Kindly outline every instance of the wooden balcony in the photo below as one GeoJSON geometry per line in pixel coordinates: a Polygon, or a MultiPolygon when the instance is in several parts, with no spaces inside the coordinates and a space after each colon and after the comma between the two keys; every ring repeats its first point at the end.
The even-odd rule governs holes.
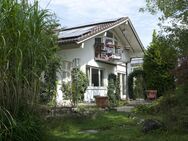
{"type": "Polygon", "coordinates": [[[95,60],[109,63],[117,64],[118,60],[120,62],[122,58],[122,53],[119,46],[113,45],[104,45],[104,43],[100,43],[102,44],[96,44],[94,45],[95,53],[95,60]]]}

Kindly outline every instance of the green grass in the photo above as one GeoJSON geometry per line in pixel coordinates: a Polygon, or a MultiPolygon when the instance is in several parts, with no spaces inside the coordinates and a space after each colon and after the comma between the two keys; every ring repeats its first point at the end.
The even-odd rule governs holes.
{"type": "Polygon", "coordinates": [[[45,126],[47,130],[47,134],[45,138],[46,141],[84,141],[82,140],[91,141],[187,141],[188,137],[188,135],[184,134],[169,132],[156,131],[156,132],[145,134],[141,131],[141,126],[137,124],[138,118],[132,118],[127,114],[123,113],[111,112],[100,112],[88,117],[77,117],[69,116],[58,118],[49,119],[45,121],[45,126]],[[99,131],[100,132],[94,134],[88,133],[78,133],[81,131],[86,130],[89,129],[94,129],[99,131]]]}

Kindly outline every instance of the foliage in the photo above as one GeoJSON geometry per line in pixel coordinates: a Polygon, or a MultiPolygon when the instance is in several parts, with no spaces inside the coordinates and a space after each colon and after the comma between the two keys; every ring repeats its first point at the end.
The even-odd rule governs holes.
{"type": "Polygon", "coordinates": [[[177,55],[176,51],[172,46],[171,48],[170,43],[168,39],[162,36],[156,35],[155,31],[154,30],[153,36],[153,40],[149,47],[144,56],[144,59],[143,68],[146,74],[146,81],[147,89],[153,89],[157,90],[157,95],[159,96],[163,95],[164,92],[174,88],[175,87],[175,83],[173,73],[172,75],[171,70],[175,68],[177,59],[177,55]]]}
{"type": "Polygon", "coordinates": [[[133,111],[134,113],[139,114],[147,114],[154,115],[159,113],[159,109],[158,108],[159,103],[157,100],[149,104],[143,104],[136,106],[134,110],[133,111]]]}
{"type": "Polygon", "coordinates": [[[54,58],[53,58],[47,62],[47,66],[44,76],[44,83],[43,81],[41,85],[40,102],[45,103],[51,102],[56,95],[57,94],[56,91],[56,82],[57,78],[56,74],[60,65],[60,61],[58,57],[54,56],[54,58]]]}
{"type": "Polygon", "coordinates": [[[15,122],[13,118],[9,112],[9,111],[2,107],[0,107],[0,140],[5,140],[5,141],[11,138],[13,131],[13,127],[15,126],[15,122]]]}
{"type": "Polygon", "coordinates": [[[63,82],[62,86],[63,98],[66,100],[71,99],[72,91],[72,86],[71,82],[65,82],[67,83],[63,82]]]}
{"type": "MultiPolygon", "coordinates": [[[[188,22],[188,4],[187,0],[165,0],[167,1],[159,0],[146,0],[146,7],[145,9],[153,14],[159,11],[162,12],[162,17],[160,18],[162,22],[161,26],[163,30],[161,33],[164,34],[169,41],[168,44],[169,47],[175,47],[178,54],[178,60],[179,60],[178,64],[174,70],[172,72],[176,77],[177,86],[176,84],[177,89],[175,90],[176,91],[172,90],[174,92],[168,92],[163,98],[159,105],[159,109],[163,114],[165,122],[166,122],[170,129],[176,128],[177,129],[182,129],[182,128],[187,130],[188,124],[186,119],[188,118],[187,99],[187,92],[188,94],[187,87],[187,73],[188,75],[187,68],[187,62],[188,50],[187,46],[188,42],[187,37],[188,39],[188,32],[187,28],[188,22]],[[162,26],[164,21],[169,21],[173,24],[169,26],[162,26]]],[[[169,55],[168,58],[171,58],[171,55],[169,55]]],[[[163,52],[167,52],[164,49],[163,52]]]]}
{"type": "Polygon", "coordinates": [[[29,113],[25,113],[22,117],[16,119],[16,126],[14,126],[13,131],[12,139],[10,140],[18,141],[22,140],[33,141],[41,141],[43,134],[44,136],[42,129],[42,124],[40,120],[39,120],[37,116],[29,113]]]}
{"type": "Polygon", "coordinates": [[[115,92],[116,98],[119,102],[121,98],[120,91],[120,80],[119,75],[117,75],[115,85],[115,92]]]}
{"type": "Polygon", "coordinates": [[[144,71],[139,69],[140,70],[135,70],[131,73],[129,74],[128,79],[128,88],[129,98],[131,99],[135,99],[136,98],[136,94],[135,96],[133,89],[133,86],[134,82],[133,84],[134,77],[137,77],[142,76],[143,77],[143,81],[144,81],[142,84],[142,89],[143,87],[142,91],[143,90],[142,94],[146,97],[145,94],[145,82],[144,78],[145,80],[145,75],[144,71]]]}
{"type": "Polygon", "coordinates": [[[158,108],[159,108],[163,118],[167,125],[169,129],[178,130],[180,130],[179,129],[188,131],[188,121],[187,123],[188,115],[188,104],[187,102],[188,98],[187,99],[188,90],[187,83],[186,85],[178,87],[175,92],[171,92],[167,93],[164,97],[160,102],[158,108]]]}
{"type": "Polygon", "coordinates": [[[171,41],[170,47],[171,46],[173,46],[177,48],[180,53],[180,55],[187,56],[188,54],[187,44],[188,42],[187,40],[188,36],[188,32],[187,28],[188,22],[188,4],[187,0],[164,0],[166,1],[160,0],[146,0],[146,6],[145,8],[141,8],[141,11],[148,11],[152,14],[156,14],[157,12],[161,12],[162,16],[159,18],[162,23],[158,24],[161,25],[162,33],[165,32],[164,35],[168,37],[171,41]],[[166,21],[171,24],[167,26],[163,26],[163,23],[166,22],[166,21]]]}
{"type": "MultiPolygon", "coordinates": [[[[44,124],[48,130],[48,134],[46,136],[46,141],[81,141],[85,140],[90,141],[152,141],[164,141],[162,140],[167,141],[167,140],[174,141],[187,141],[188,135],[185,133],[174,132],[168,131],[169,132],[163,131],[158,131],[152,132],[148,134],[144,134],[141,130],[141,126],[137,123],[144,118],[136,116],[133,117],[129,114],[117,112],[99,112],[95,114],[93,116],[84,118],[83,117],[77,118],[79,117],[69,116],[59,117],[48,119],[46,120],[44,124]],[[99,132],[95,133],[85,133],[83,132],[87,130],[96,130],[99,132]]],[[[143,117],[145,118],[149,118],[148,114],[143,117]]]]}
{"type": "Polygon", "coordinates": [[[133,92],[134,90],[134,96],[137,98],[146,98],[145,93],[145,88],[144,84],[145,84],[143,77],[144,76],[139,75],[141,76],[137,76],[134,80],[134,87],[133,92]]]}
{"type": "Polygon", "coordinates": [[[84,99],[84,94],[88,86],[89,81],[86,75],[87,74],[84,74],[81,70],[77,69],[73,69],[71,73],[72,75],[72,84],[71,82],[63,83],[62,86],[62,90],[64,94],[64,98],[66,99],[70,99],[74,105],[77,104],[78,101],[83,101],[84,99]]]}
{"type": "Polygon", "coordinates": [[[113,83],[115,83],[113,79],[109,79],[108,82],[108,92],[107,93],[110,104],[110,106],[113,106],[111,107],[116,106],[117,103],[115,102],[117,102],[115,92],[115,84],[113,83]]]}
{"type": "Polygon", "coordinates": [[[108,79],[108,90],[107,94],[110,102],[110,106],[117,106],[119,102],[117,101],[120,101],[120,86],[119,77],[114,74],[110,73],[112,74],[109,74],[108,79]]]}
{"type": "MultiPolygon", "coordinates": [[[[163,13],[163,18],[167,18],[169,17],[185,23],[185,25],[188,21],[188,7],[187,9],[188,5],[187,0],[164,0],[166,1],[162,0],[146,0],[146,7],[144,8],[139,9],[142,11],[148,11],[153,14],[157,13],[159,11],[163,13]]],[[[177,22],[176,20],[175,22],[177,22]]]]}
{"type": "Polygon", "coordinates": [[[188,81],[188,56],[184,56],[184,57],[179,58],[179,66],[174,69],[173,72],[175,74],[177,81],[176,79],[177,84],[182,85],[186,85],[186,84],[188,81]]]}
{"type": "Polygon", "coordinates": [[[139,114],[139,115],[142,114],[147,115],[147,114],[160,116],[166,126],[168,131],[172,130],[181,131],[188,131],[188,124],[187,120],[188,116],[188,105],[187,101],[188,101],[187,95],[188,93],[188,89],[187,84],[185,85],[179,86],[175,91],[173,90],[169,91],[164,95],[158,99],[151,103],[146,105],[139,105],[134,109],[134,113],[139,114]]]}
{"type": "Polygon", "coordinates": [[[1,115],[0,120],[0,132],[2,140],[6,141],[7,140],[15,141],[20,140],[32,141],[36,140],[40,140],[41,130],[39,130],[40,125],[35,119],[33,115],[37,108],[36,104],[39,102],[41,79],[41,74],[47,70],[49,63],[52,63],[53,58],[56,58],[56,41],[57,37],[54,33],[53,29],[57,26],[56,21],[53,17],[53,15],[46,10],[40,9],[37,1],[35,1],[31,4],[30,4],[24,0],[1,0],[0,5],[0,74],[0,104],[2,108],[0,109],[1,115]]]}
{"type": "Polygon", "coordinates": [[[40,78],[41,74],[45,71],[48,63],[55,55],[56,50],[55,46],[56,42],[56,36],[52,30],[54,29],[56,22],[52,17],[52,15],[46,10],[40,10],[37,0],[32,4],[28,4],[23,0],[20,1],[14,0],[9,1],[5,0],[1,0],[0,9],[0,31],[1,35],[0,40],[0,98],[0,104],[8,110],[9,110],[11,114],[16,115],[19,111],[20,107],[23,110],[27,111],[33,107],[37,102],[39,98],[40,88],[40,78]]]}
{"type": "Polygon", "coordinates": [[[21,117],[14,118],[9,112],[9,111],[4,108],[0,108],[0,140],[5,141],[18,141],[22,140],[33,141],[40,141],[43,134],[42,133],[41,123],[36,115],[34,115],[30,113],[23,113],[19,116],[21,117]]]}

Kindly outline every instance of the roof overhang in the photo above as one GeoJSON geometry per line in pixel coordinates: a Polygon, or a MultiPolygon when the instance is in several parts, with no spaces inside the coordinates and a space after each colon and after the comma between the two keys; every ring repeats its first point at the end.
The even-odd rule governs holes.
{"type": "MultiPolygon", "coordinates": [[[[133,52],[131,57],[141,57],[144,55],[140,55],[144,53],[144,51],[145,50],[143,45],[131,21],[128,17],[124,17],[114,21],[111,21],[111,23],[109,23],[103,28],[99,30],[93,31],[82,36],[79,36],[75,38],[71,37],[72,38],[63,38],[66,40],[61,40],[60,38],[58,42],[61,46],[61,44],[79,44],[83,43],[88,40],[103,33],[107,31],[115,28],[119,26],[124,25],[128,26],[128,28],[127,28],[129,31],[130,32],[128,36],[132,36],[132,43],[134,39],[134,41],[136,45],[131,45],[133,52]],[[138,45],[140,49],[139,50],[137,54],[134,50],[134,46],[136,46],[138,50],[138,45]],[[141,52],[143,52],[143,53],[139,54],[141,52]]],[[[74,28],[70,28],[75,30],[76,28],[76,27],[74,28]]],[[[91,26],[95,25],[94,23],[93,25],[89,25],[91,26]]],[[[66,29],[65,31],[67,31],[66,29]]],[[[124,36],[126,36],[125,34],[124,36]]]]}

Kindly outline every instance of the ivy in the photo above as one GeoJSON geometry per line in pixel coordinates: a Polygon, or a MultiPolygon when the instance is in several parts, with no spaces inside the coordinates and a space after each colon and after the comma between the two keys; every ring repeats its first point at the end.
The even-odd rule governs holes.
{"type": "Polygon", "coordinates": [[[40,102],[45,103],[51,102],[53,100],[57,93],[56,92],[56,83],[57,79],[56,72],[58,71],[60,64],[60,59],[57,57],[55,57],[50,60],[52,61],[49,61],[46,67],[46,70],[44,74],[44,81],[41,85],[40,102]]]}
{"type": "Polygon", "coordinates": [[[77,101],[83,101],[84,99],[84,94],[88,86],[89,81],[88,80],[87,76],[82,71],[78,69],[73,69],[71,73],[72,75],[72,84],[71,82],[63,83],[62,86],[62,90],[64,94],[64,98],[66,99],[70,99],[73,104],[74,105],[75,105],[79,102],[77,101]]]}
{"type": "Polygon", "coordinates": [[[108,90],[107,94],[109,99],[110,105],[110,106],[114,107],[112,106],[117,106],[118,100],[120,100],[120,86],[119,77],[114,74],[110,73],[112,74],[109,74],[108,79],[108,90]]]}

